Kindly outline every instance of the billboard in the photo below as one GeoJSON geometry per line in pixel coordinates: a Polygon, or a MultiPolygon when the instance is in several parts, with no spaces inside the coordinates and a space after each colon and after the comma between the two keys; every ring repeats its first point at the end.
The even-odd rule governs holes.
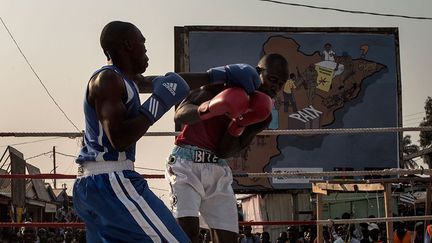
{"type": "MultiPolygon", "coordinates": [[[[292,78],[274,100],[271,123],[269,129],[279,130],[292,129],[395,127],[401,124],[401,105],[398,32],[397,28],[303,28],[204,26],[175,27],[175,62],[176,72],[202,72],[212,67],[234,63],[247,63],[255,66],[263,54],[278,53],[287,58],[289,71],[292,78]]],[[[377,133],[373,134],[294,135],[258,136],[249,147],[230,160],[230,165],[234,173],[243,172],[267,172],[301,170],[310,171],[357,170],[391,168],[398,167],[400,136],[396,133],[377,133]]],[[[301,178],[235,178],[234,189],[238,192],[255,192],[260,190],[297,189],[309,187],[308,181],[301,178]]]]}

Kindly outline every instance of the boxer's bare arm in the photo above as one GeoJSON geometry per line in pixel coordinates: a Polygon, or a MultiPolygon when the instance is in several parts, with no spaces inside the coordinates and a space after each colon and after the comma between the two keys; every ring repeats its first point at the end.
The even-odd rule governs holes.
{"type": "Polygon", "coordinates": [[[272,118],[271,116],[262,122],[248,126],[246,127],[244,131],[240,137],[236,137],[231,135],[227,132],[225,133],[220,142],[218,150],[216,153],[219,157],[224,158],[229,158],[234,156],[249,145],[255,137],[255,136],[266,128],[267,128],[272,118]]]}
{"type": "Polygon", "coordinates": [[[153,79],[157,77],[158,76],[149,76],[137,75],[134,79],[134,81],[138,88],[140,94],[141,93],[150,93],[153,91],[152,84],[153,79]]]}
{"type": "MultiPolygon", "coordinates": [[[[209,83],[209,77],[208,73],[203,72],[205,73],[178,73],[182,78],[186,80],[191,90],[197,89],[204,85],[210,84],[209,83]]],[[[138,87],[140,93],[151,93],[152,91],[152,80],[158,76],[148,76],[138,75],[134,80],[138,87]]]]}
{"type": "Polygon", "coordinates": [[[126,93],[124,82],[120,76],[113,72],[107,70],[100,73],[89,82],[88,89],[89,90],[87,99],[89,103],[95,110],[98,118],[111,143],[116,150],[122,151],[132,144],[139,140],[147,131],[151,124],[146,116],[139,115],[131,119],[127,119],[127,110],[124,104],[126,93]]]}
{"type": "Polygon", "coordinates": [[[225,85],[221,83],[216,84],[212,84],[204,86],[198,89],[193,90],[177,108],[174,117],[174,121],[179,124],[192,124],[201,121],[201,119],[197,109],[200,104],[211,99],[216,95],[223,89],[225,85]]]}
{"type": "Polygon", "coordinates": [[[204,73],[179,73],[179,74],[182,78],[186,80],[189,85],[191,89],[191,90],[200,88],[201,87],[205,85],[209,84],[210,80],[209,75],[207,72],[202,72],[204,73]]]}

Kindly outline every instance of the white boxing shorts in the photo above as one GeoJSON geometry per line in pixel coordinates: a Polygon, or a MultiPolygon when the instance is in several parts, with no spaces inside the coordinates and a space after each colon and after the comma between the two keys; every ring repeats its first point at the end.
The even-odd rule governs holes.
{"type": "Polygon", "coordinates": [[[230,168],[224,159],[219,158],[210,151],[193,146],[182,145],[175,147],[168,159],[167,165],[166,176],[170,184],[171,190],[171,205],[173,213],[176,218],[187,217],[202,217],[210,228],[225,230],[238,233],[238,216],[235,195],[232,188],[232,173],[230,168]]]}

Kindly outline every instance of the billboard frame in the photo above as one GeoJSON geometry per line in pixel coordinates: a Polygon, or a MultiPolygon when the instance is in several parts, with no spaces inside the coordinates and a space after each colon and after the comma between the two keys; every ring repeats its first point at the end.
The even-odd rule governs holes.
{"type": "MultiPolygon", "coordinates": [[[[318,32],[347,34],[351,33],[356,34],[373,34],[390,35],[394,36],[395,44],[395,60],[397,96],[397,126],[402,128],[402,110],[401,77],[400,58],[399,35],[399,31],[397,27],[288,27],[252,26],[223,26],[201,25],[195,25],[191,26],[174,26],[174,44],[175,72],[190,72],[189,39],[189,34],[192,32],[250,32],[262,32],[305,33],[309,32],[314,33],[318,32]]],[[[403,156],[402,145],[403,136],[402,132],[398,132],[398,140],[399,140],[397,149],[398,153],[397,160],[397,166],[400,167],[403,156]]],[[[267,190],[276,191],[296,191],[299,189],[278,189],[274,188],[267,190]]],[[[242,191],[250,193],[254,191],[259,192],[264,191],[257,187],[257,190],[246,189],[237,191],[242,191]]],[[[176,131],[181,131],[181,125],[175,124],[176,131]]]]}

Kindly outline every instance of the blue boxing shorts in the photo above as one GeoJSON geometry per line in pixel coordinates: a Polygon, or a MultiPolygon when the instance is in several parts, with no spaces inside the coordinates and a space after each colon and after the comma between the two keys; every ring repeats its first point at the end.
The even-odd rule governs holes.
{"type": "Polygon", "coordinates": [[[95,243],[100,242],[170,242],[191,242],[176,221],[169,210],[164,204],[149,188],[145,179],[139,174],[133,170],[133,161],[107,161],[105,162],[85,162],[80,169],[78,177],[75,182],[73,191],[74,207],[77,214],[85,222],[87,242],[95,243]]]}

